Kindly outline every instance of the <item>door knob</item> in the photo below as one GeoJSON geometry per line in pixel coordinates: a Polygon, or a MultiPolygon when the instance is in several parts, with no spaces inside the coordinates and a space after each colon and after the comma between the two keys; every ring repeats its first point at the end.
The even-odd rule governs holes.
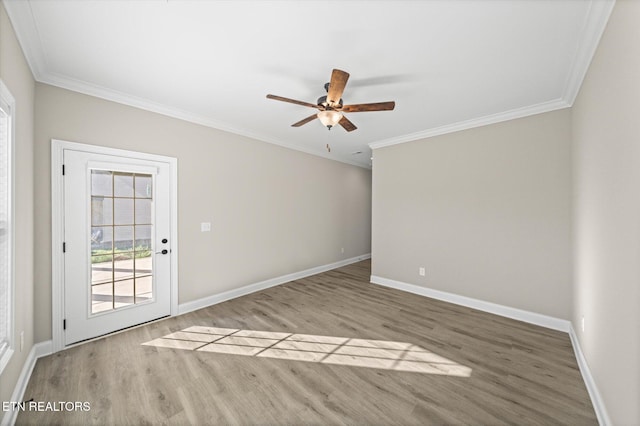
{"type": "Polygon", "coordinates": [[[162,251],[158,252],[155,253],[157,254],[161,254],[165,255],[169,252],[168,251],[167,249],[163,249],[162,251]]]}
{"type": "Polygon", "coordinates": [[[168,239],[165,238],[160,241],[164,244],[166,244],[168,241],[168,239]]]}

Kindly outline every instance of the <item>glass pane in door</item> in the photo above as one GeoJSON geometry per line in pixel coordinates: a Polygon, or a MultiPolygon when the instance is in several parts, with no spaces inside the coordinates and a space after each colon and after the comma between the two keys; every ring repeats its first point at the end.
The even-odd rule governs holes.
{"type": "Polygon", "coordinates": [[[90,232],[91,244],[91,313],[95,314],[153,300],[153,276],[152,259],[153,235],[153,217],[152,176],[144,174],[91,170],[91,228],[90,232]]]}

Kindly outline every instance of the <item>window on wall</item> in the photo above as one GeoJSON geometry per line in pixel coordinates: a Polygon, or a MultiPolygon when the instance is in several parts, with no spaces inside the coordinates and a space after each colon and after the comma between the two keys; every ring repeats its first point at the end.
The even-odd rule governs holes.
{"type": "Polygon", "coordinates": [[[14,275],[13,260],[13,198],[12,175],[13,121],[14,101],[7,88],[0,79],[0,373],[4,369],[13,352],[13,304],[14,292],[13,279],[14,275]]]}

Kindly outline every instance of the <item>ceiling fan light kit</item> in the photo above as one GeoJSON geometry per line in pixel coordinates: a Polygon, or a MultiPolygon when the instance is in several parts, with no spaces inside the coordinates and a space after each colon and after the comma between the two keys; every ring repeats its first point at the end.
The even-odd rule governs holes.
{"type": "Polygon", "coordinates": [[[316,114],[318,118],[324,126],[325,126],[330,130],[334,126],[339,123],[343,116],[339,111],[331,110],[325,110],[316,114]]]}
{"type": "Polygon", "coordinates": [[[268,94],[266,98],[313,108],[317,109],[321,112],[316,113],[293,124],[292,127],[299,127],[317,118],[330,130],[334,126],[340,124],[348,133],[358,128],[342,113],[347,112],[357,112],[380,111],[393,110],[395,107],[395,101],[361,104],[343,105],[342,95],[349,77],[349,73],[338,69],[333,69],[331,77],[331,81],[324,86],[328,95],[320,97],[315,105],[310,103],[274,95],[268,94]]]}

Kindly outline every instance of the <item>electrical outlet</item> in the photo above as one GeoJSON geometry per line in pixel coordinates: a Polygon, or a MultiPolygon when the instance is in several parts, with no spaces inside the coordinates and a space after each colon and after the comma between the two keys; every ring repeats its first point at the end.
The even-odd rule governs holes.
{"type": "Polygon", "coordinates": [[[425,276],[426,274],[425,268],[424,267],[420,267],[419,270],[419,275],[421,276],[425,276]]]}
{"type": "Polygon", "coordinates": [[[24,331],[21,331],[20,336],[20,352],[24,351],[23,350],[24,344],[24,331]]]}
{"type": "Polygon", "coordinates": [[[581,327],[583,333],[585,330],[585,319],[584,314],[581,319],[581,327]]]}
{"type": "Polygon", "coordinates": [[[209,222],[203,222],[205,223],[201,223],[201,232],[210,232],[211,230],[211,223],[209,222]]]}

